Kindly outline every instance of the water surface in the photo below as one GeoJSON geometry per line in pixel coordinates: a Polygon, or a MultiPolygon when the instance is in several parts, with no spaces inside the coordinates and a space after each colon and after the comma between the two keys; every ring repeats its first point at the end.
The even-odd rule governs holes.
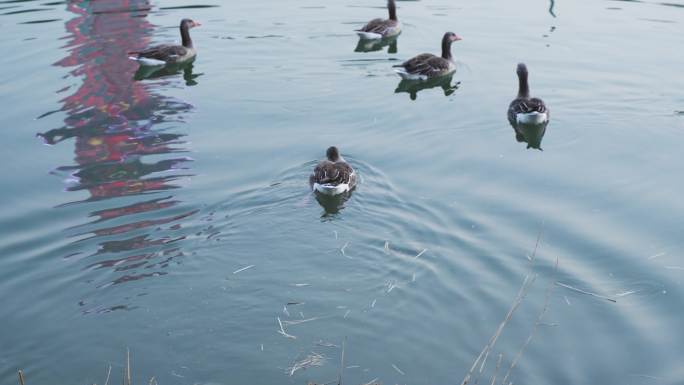
{"type": "Polygon", "coordinates": [[[385,13],[381,0],[220,2],[110,1],[0,1],[0,24],[4,32],[0,101],[4,107],[1,179],[0,308],[0,384],[15,384],[15,369],[24,368],[29,383],[103,383],[110,363],[117,380],[127,347],[132,351],[134,380],[171,384],[206,383],[299,384],[336,380],[345,337],[344,384],[361,384],[377,378],[381,383],[434,384],[460,383],[514,301],[515,294],[530,268],[537,280],[494,347],[480,382],[488,382],[500,352],[506,369],[532,332],[549,284],[555,282],[610,298],[615,303],[555,285],[543,321],[511,375],[514,383],[563,384],[588,383],[681,384],[684,373],[682,220],[681,177],[684,107],[681,48],[682,4],[626,1],[401,1],[397,8],[405,29],[396,41],[380,47],[361,47],[351,30],[385,13]],[[307,176],[328,145],[337,144],[362,177],[359,187],[339,206],[322,205],[308,191],[307,176]],[[450,29],[465,38],[452,48],[459,67],[452,79],[431,88],[402,84],[390,66],[421,52],[438,52],[441,35],[450,29]],[[191,66],[159,72],[141,72],[125,53],[156,43],[178,41],[177,22],[185,16],[203,22],[192,34],[200,54],[191,66]],[[529,65],[532,94],[545,98],[553,118],[543,134],[520,138],[506,120],[506,108],[516,92],[515,64],[523,60],[529,65]],[[314,352],[325,357],[324,365],[291,374],[290,365],[314,352]],[[541,232],[541,241],[531,268],[528,259],[541,232]],[[295,340],[279,334],[278,317],[295,340]]]}

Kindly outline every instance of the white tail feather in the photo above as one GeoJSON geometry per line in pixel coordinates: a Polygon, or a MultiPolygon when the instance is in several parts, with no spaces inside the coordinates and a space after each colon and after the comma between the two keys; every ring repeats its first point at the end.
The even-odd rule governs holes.
{"type": "Polygon", "coordinates": [[[322,194],[329,195],[338,195],[343,193],[349,191],[349,184],[345,183],[338,184],[338,185],[314,183],[313,188],[314,191],[317,191],[322,194]]]}
{"type": "Polygon", "coordinates": [[[528,113],[520,113],[516,114],[516,119],[518,123],[527,124],[539,124],[544,122],[548,119],[547,112],[542,113],[535,111],[528,113]]]}
{"type": "Polygon", "coordinates": [[[410,73],[406,71],[406,70],[402,68],[397,68],[399,69],[395,69],[395,71],[402,79],[407,80],[427,80],[428,78],[426,75],[410,73]]]}
{"type": "Polygon", "coordinates": [[[373,40],[382,39],[382,35],[377,33],[360,31],[355,31],[360,38],[362,39],[369,40],[373,40]]]}
{"type": "Polygon", "coordinates": [[[137,57],[129,56],[129,59],[137,61],[142,65],[147,66],[163,66],[167,64],[165,61],[154,59],[141,57],[137,57]]]}

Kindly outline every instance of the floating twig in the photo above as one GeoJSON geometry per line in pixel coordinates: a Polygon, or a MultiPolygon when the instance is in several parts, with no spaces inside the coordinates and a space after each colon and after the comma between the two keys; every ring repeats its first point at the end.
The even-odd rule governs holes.
{"type": "Polygon", "coordinates": [[[244,267],[237,270],[233,272],[233,274],[237,274],[244,271],[249,269],[255,267],[255,265],[251,265],[244,267]]]}
{"type": "Polygon", "coordinates": [[[279,317],[277,317],[278,325],[279,323],[280,330],[278,330],[278,333],[281,334],[287,338],[294,339],[297,337],[290,334],[289,334],[284,330],[283,325],[279,317]]]}
{"type": "Polygon", "coordinates": [[[385,290],[388,295],[396,286],[396,281],[394,280],[388,280],[386,283],[386,288],[385,290]]]}
{"type": "Polygon", "coordinates": [[[127,347],[126,367],[126,375],[127,385],[131,385],[131,376],[130,357],[130,351],[127,347]]]}
{"type": "Polygon", "coordinates": [[[314,352],[310,353],[310,354],[300,361],[294,362],[291,367],[287,369],[289,376],[293,376],[295,372],[300,370],[304,370],[310,367],[318,366],[322,366],[326,359],[326,357],[321,354],[314,352]]]}
{"type": "Polygon", "coordinates": [[[347,310],[344,315],[343,318],[344,319],[346,319],[350,313],[351,311],[352,310],[347,310]]]}
{"type": "Polygon", "coordinates": [[[398,367],[396,365],[392,363],[391,365],[399,374],[404,375],[406,374],[398,367]]]}
{"type": "Polygon", "coordinates": [[[426,252],[428,251],[428,249],[424,249],[420,252],[415,256],[414,255],[414,259],[418,259],[421,256],[426,252]]]}
{"type": "Polygon", "coordinates": [[[646,259],[651,260],[652,260],[659,257],[663,256],[667,254],[667,252],[661,252],[650,256],[646,259]]]}
{"type": "Polygon", "coordinates": [[[494,373],[491,380],[490,385],[495,385],[496,381],[496,377],[497,377],[501,362],[502,362],[503,357],[503,353],[500,353],[498,358],[494,373]]]}
{"type": "Polygon", "coordinates": [[[108,370],[106,380],[104,384],[107,385],[108,385],[111,373],[112,368],[111,363],[108,368],[108,370]]]}
{"type": "Polygon", "coordinates": [[[283,321],[283,324],[288,325],[294,325],[308,322],[317,320],[321,318],[322,317],[312,317],[312,318],[297,320],[287,320],[283,321]]]}
{"type": "Polygon", "coordinates": [[[346,242],[342,247],[340,250],[341,253],[344,257],[348,258],[352,259],[346,255],[345,251],[347,247],[349,244],[349,242],[346,242]]]}
{"type": "Polygon", "coordinates": [[[386,241],[384,245],[384,252],[387,254],[389,254],[390,250],[389,249],[389,241],[386,241]]]}
{"type": "Polygon", "coordinates": [[[618,302],[616,300],[611,298],[594,293],[583,290],[566,284],[560,282],[556,282],[556,285],[560,286],[579,293],[592,296],[598,298],[606,300],[614,303],[618,302]]]}
{"type": "Polygon", "coordinates": [[[342,342],[342,348],[341,355],[339,372],[338,377],[338,385],[342,385],[342,378],[343,374],[345,353],[346,341],[347,338],[346,335],[342,342]]]}
{"type": "Polygon", "coordinates": [[[379,378],[375,377],[377,378],[375,378],[364,384],[362,385],[374,385],[379,378]]]}

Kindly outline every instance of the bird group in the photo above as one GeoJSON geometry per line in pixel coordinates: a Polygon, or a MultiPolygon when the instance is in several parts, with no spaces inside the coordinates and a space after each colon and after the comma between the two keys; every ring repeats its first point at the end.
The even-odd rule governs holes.
{"type": "MultiPolygon", "coordinates": [[[[309,179],[311,191],[325,195],[336,196],[350,192],[356,186],[358,178],[355,169],[344,160],[337,147],[331,145],[326,152],[326,157],[316,165],[309,179]]],[[[420,82],[454,74],[456,67],[451,52],[451,45],[462,38],[453,32],[445,32],[441,42],[441,55],[437,56],[429,53],[420,54],[395,66],[396,72],[403,80],[420,82]]],[[[520,130],[527,125],[545,127],[549,119],[549,112],[542,99],[530,97],[527,66],[523,63],[518,63],[516,72],[519,82],[517,97],[510,103],[507,115],[509,122],[520,136],[520,130]]],[[[178,64],[192,61],[197,54],[188,30],[201,24],[189,19],[183,19],[180,24],[181,45],[164,45],[156,46],[140,51],[130,52],[129,57],[144,66],[160,66],[178,64]]],[[[370,41],[396,38],[401,32],[401,24],[397,16],[395,0],[388,0],[387,5],[389,19],[375,18],[356,31],[360,39],[370,41]]]]}

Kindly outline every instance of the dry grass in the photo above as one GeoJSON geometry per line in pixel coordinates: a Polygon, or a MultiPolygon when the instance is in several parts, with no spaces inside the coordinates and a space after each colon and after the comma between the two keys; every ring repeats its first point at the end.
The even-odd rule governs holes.
{"type": "MultiPolygon", "coordinates": [[[[130,352],[127,348],[126,355],[126,362],[123,369],[121,384],[124,385],[132,385],[131,364],[130,356],[130,352]]],[[[106,377],[103,385],[109,385],[111,377],[112,366],[109,364],[107,371],[106,377]]],[[[18,370],[18,375],[19,385],[25,385],[25,378],[23,370],[18,370]]],[[[147,385],[158,385],[155,377],[151,377],[147,385]]],[[[92,385],[97,385],[96,383],[92,385]]]]}

